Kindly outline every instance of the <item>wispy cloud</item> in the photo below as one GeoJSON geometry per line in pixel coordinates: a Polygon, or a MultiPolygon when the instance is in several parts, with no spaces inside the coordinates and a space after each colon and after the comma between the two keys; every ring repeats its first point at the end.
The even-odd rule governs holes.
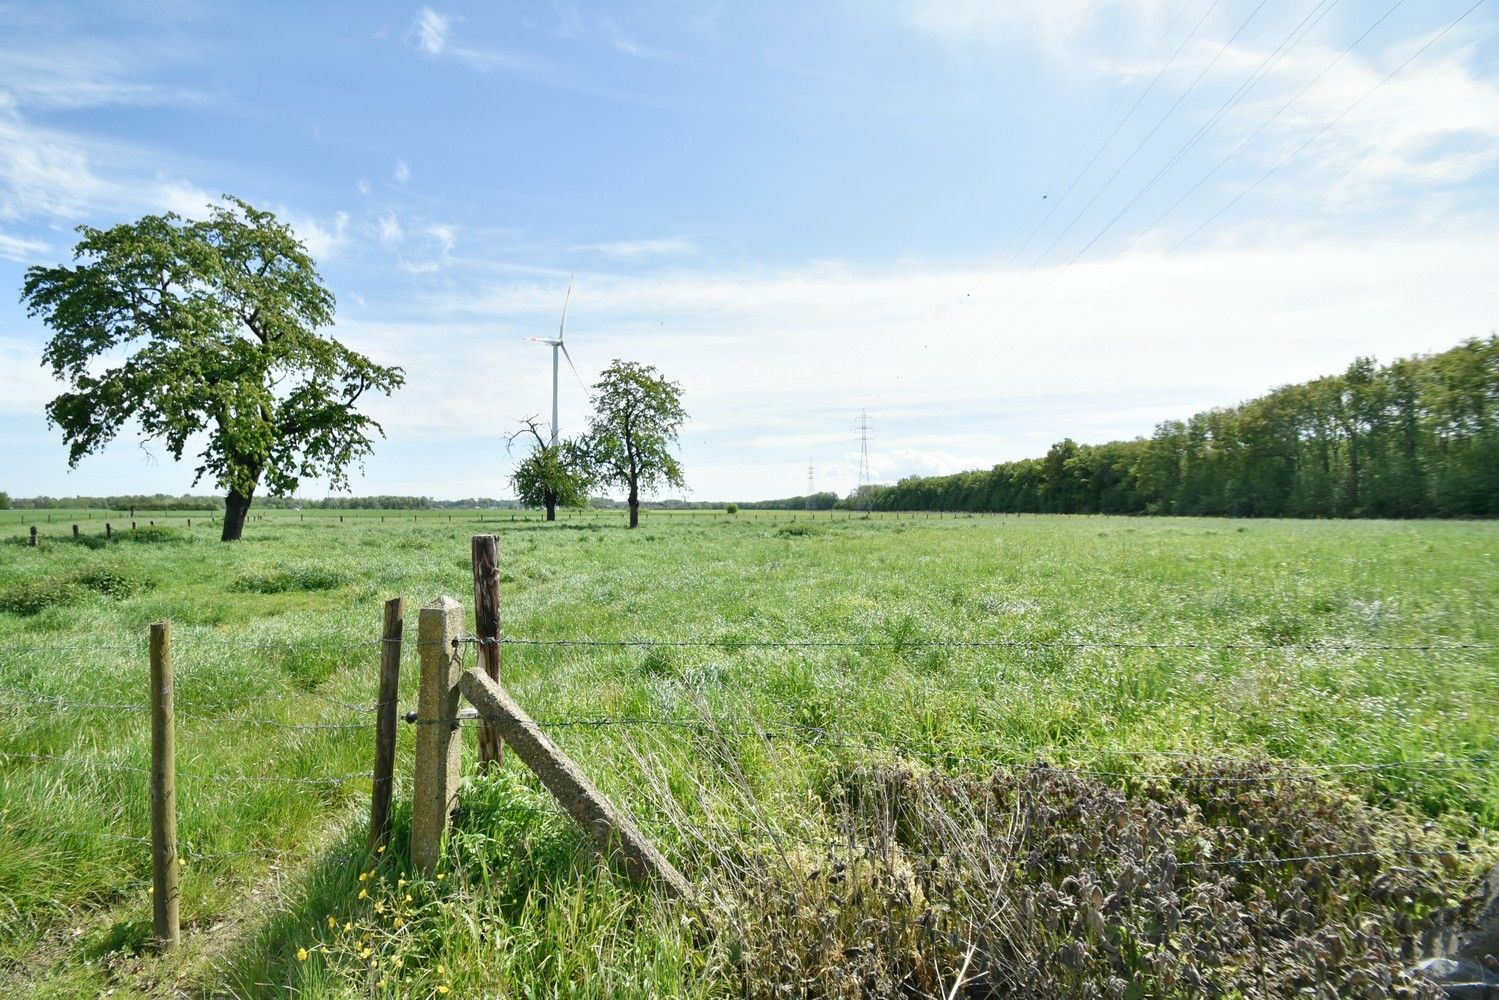
{"type": "Polygon", "coordinates": [[[569,247],[572,252],[595,253],[610,259],[625,261],[654,257],[682,255],[695,252],[697,248],[695,241],[688,237],[679,236],[580,244],[569,247]]]}
{"type": "Polygon", "coordinates": [[[0,231],[0,258],[21,263],[31,263],[50,249],[49,244],[43,241],[16,236],[0,231]]]}
{"type": "Polygon", "coordinates": [[[406,162],[398,159],[396,162],[392,172],[392,177],[397,183],[404,184],[410,179],[410,170],[406,162]]]}
{"type": "Polygon", "coordinates": [[[417,14],[411,29],[417,48],[431,56],[441,55],[446,44],[451,24],[450,18],[424,5],[417,14]]]}

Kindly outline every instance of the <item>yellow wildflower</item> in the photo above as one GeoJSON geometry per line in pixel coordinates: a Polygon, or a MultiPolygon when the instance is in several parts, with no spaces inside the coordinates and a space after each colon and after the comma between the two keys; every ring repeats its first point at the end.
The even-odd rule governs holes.
{"type": "Polygon", "coordinates": [[[434,878],[438,881],[442,881],[445,877],[445,873],[437,873],[434,878]]]}
{"type": "Polygon", "coordinates": [[[382,844],[377,847],[376,853],[381,854],[385,853],[386,849],[386,845],[382,844]]]}
{"type": "Polygon", "coordinates": [[[308,952],[306,948],[299,948],[297,954],[298,961],[305,962],[308,958],[308,952]]]}
{"type": "Polygon", "coordinates": [[[374,911],[378,914],[383,914],[385,907],[383,901],[377,901],[374,906],[374,911]]]}
{"type": "Polygon", "coordinates": [[[359,879],[360,882],[366,882],[370,876],[368,872],[361,872],[359,879]]]}
{"type": "Polygon", "coordinates": [[[413,900],[412,894],[407,893],[404,898],[404,902],[411,903],[413,900]]]}
{"type": "Polygon", "coordinates": [[[360,953],[360,959],[367,959],[372,955],[372,950],[367,947],[362,949],[360,953]]]}
{"type": "Polygon", "coordinates": [[[447,994],[449,991],[449,987],[446,985],[439,985],[437,988],[437,992],[440,994],[447,994]]]}
{"type": "Polygon", "coordinates": [[[335,916],[330,915],[327,919],[327,926],[331,929],[337,928],[337,921],[335,916]]]}
{"type": "Polygon", "coordinates": [[[368,898],[368,894],[367,890],[361,889],[358,895],[357,899],[363,900],[368,898]]]}
{"type": "Polygon", "coordinates": [[[395,928],[399,929],[404,926],[404,921],[402,917],[397,916],[394,920],[393,924],[395,928]]]}
{"type": "Polygon", "coordinates": [[[446,972],[444,964],[437,964],[436,970],[439,975],[445,975],[446,972]]]}
{"type": "Polygon", "coordinates": [[[344,932],[348,932],[352,930],[352,923],[353,922],[349,921],[344,924],[342,928],[344,932]]]}

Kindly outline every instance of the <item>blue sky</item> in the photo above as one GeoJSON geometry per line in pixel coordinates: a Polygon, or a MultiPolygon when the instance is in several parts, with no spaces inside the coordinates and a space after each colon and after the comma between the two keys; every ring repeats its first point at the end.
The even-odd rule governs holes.
{"type": "MultiPolygon", "coordinates": [[[[1341,368],[1356,355],[1392,356],[1441,349],[1499,324],[1499,11],[1471,0],[852,0],[826,3],[0,4],[0,289],[0,459],[0,487],[13,495],[183,491],[192,473],[127,429],[110,449],[69,472],[64,448],[41,414],[55,388],[38,362],[47,331],[16,302],[25,266],[66,260],[75,224],[106,225],[169,209],[192,215],[226,191],[276,211],[307,241],[339,303],[336,337],[409,373],[407,389],[372,406],[387,432],[354,492],[508,496],[506,439],[520,417],[550,410],[550,352],[523,338],[550,335],[574,272],[568,341],[585,381],[615,357],[651,362],[682,383],[691,419],[681,442],[692,497],[710,500],[802,493],[811,462],[819,487],[847,491],[856,481],[858,413],[870,411],[875,478],[954,471],[1040,453],[1063,435],[1090,442],[1149,433],[1154,423],[1341,368]]],[[[587,405],[577,380],[563,378],[562,432],[578,431],[587,405]]]]}

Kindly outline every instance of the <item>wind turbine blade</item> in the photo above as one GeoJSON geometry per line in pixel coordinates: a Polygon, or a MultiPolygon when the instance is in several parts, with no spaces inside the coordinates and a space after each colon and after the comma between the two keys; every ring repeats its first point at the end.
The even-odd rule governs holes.
{"type": "Polygon", "coordinates": [[[582,379],[564,343],[560,344],[563,355],[567,359],[569,366],[580,386],[583,390],[587,398],[592,401],[592,393],[582,379]]]}
{"type": "Polygon", "coordinates": [[[559,323],[559,334],[558,339],[559,343],[563,340],[564,333],[566,313],[570,297],[571,290],[573,282],[573,275],[570,274],[569,282],[559,323]]]}
{"type": "Polygon", "coordinates": [[[535,336],[525,338],[528,342],[532,342],[546,344],[551,342],[547,340],[542,338],[534,337],[535,336]]]}

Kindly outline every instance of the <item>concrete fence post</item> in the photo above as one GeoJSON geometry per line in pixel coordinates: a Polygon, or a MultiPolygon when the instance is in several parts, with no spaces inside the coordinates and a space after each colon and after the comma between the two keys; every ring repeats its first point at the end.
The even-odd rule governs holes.
{"type": "Polygon", "coordinates": [[[411,845],[413,869],[423,872],[430,871],[437,863],[442,836],[456,803],[461,773],[461,746],[457,716],[465,618],[463,608],[453,599],[444,595],[421,609],[419,619],[420,671],[414,765],[411,845]]]}

